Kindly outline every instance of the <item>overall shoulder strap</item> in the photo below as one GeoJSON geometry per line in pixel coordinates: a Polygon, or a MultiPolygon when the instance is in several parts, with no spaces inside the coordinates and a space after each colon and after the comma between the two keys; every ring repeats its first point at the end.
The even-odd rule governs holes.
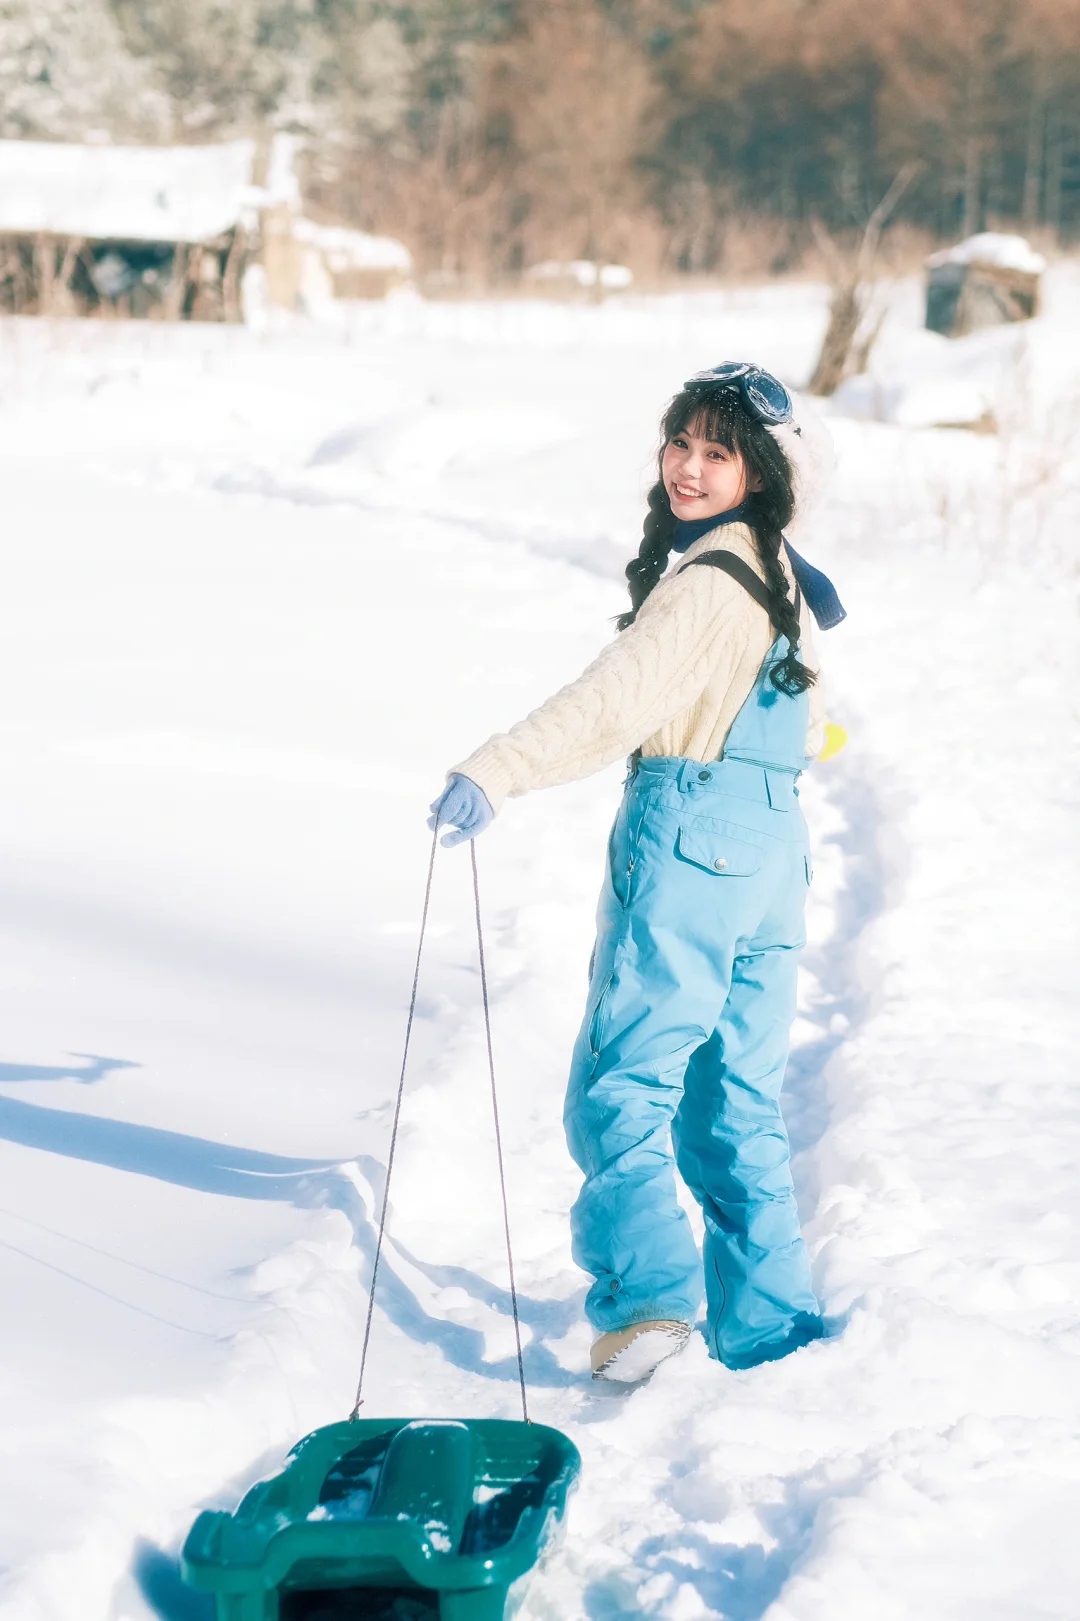
{"type": "MultiPolygon", "coordinates": [[[[728,550],[717,550],[704,553],[684,564],[683,568],[702,564],[718,568],[736,580],[769,615],[770,622],[775,625],[771,610],[769,593],[763,581],[743,558],[728,550]]],[[[796,580],[794,606],[797,617],[801,613],[802,594],[800,584],[796,580]]]]}
{"type": "Polygon", "coordinates": [[[700,564],[715,567],[727,573],[741,585],[755,601],[771,616],[769,593],[763,581],[743,558],[728,550],[716,550],[704,553],[684,564],[683,569],[700,564]]]}

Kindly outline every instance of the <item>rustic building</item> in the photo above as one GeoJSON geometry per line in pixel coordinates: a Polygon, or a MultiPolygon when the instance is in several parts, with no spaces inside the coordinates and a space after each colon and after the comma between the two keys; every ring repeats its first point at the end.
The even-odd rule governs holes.
{"type": "Polygon", "coordinates": [[[256,232],[263,191],[252,183],[256,152],[254,141],[241,140],[212,146],[146,148],[18,141],[0,141],[0,309],[13,313],[61,314],[100,313],[180,319],[239,320],[241,277],[256,232]]]}
{"type": "Polygon", "coordinates": [[[985,231],[951,248],[935,253],[927,260],[926,328],[955,338],[981,328],[1030,319],[1039,313],[1041,281],[1046,262],[1022,237],[985,231]]]}
{"type": "Polygon", "coordinates": [[[264,306],[309,312],[331,298],[379,297],[410,275],[412,258],[399,241],[305,219],[295,167],[296,140],[281,134],[261,158],[252,140],[171,149],[0,140],[0,313],[52,315],[94,315],[223,321],[242,320],[256,282],[264,306]]]}

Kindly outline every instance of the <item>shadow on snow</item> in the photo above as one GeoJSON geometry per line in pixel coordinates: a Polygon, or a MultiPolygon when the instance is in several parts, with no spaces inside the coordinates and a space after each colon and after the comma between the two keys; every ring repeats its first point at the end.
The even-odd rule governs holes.
{"type": "MultiPolygon", "coordinates": [[[[371,1156],[359,1155],[347,1162],[289,1157],[216,1142],[171,1131],[0,1097],[0,1139],[145,1176],[200,1192],[241,1198],[285,1201],[301,1209],[326,1208],[339,1210],[349,1221],[369,1282],[377,1231],[358,1181],[362,1176],[380,1201],[385,1168],[371,1156]]],[[[379,1305],[396,1327],[418,1343],[435,1345],[448,1361],[465,1372],[516,1383],[516,1358],[485,1362],[482,1332],[428,1313],[387,1257],[387,1247],[436,1285],[457,1284],[480,1303],[508,1316],[511,1312],[510,1292],[466,1268],[425,1263],[387,1238],[380,1266],[379,1305]]],[[[563,1369],[541,1340],[567,1331],[575,1303],[518,1297],[519,1315],[538,1337],[525,1350],[527,1376],[534,1385],[560,1388],[578,1382],[576,1376],[563,1369]]]]}
{"type": "Polygon", "coordinates": [[[115,1071],[142,1067],[131,1061],[92,1054],[72,1053],[70,1057],[85,1061],[67,1066],[44,1066],[9,1063],[0,1063],[0,1084],[73,1080],[83,1084],[93,1084],[102,1080],[115,1071]]]}
{"type": "Polygon", "coordinates": [[[889,878],[876,835],[885,818],[873,777],[860,771],[842,756],[830,766],[830,800],[844,812],[844,827],[823,841],[838,846],[843,856],[843,879],[835,904],[835,924],[828,938],[819,946],[806,952],[804,962],[817,981],[817,996],[805,1016],[818,1033],[791,1052],[784,1083],[785,1116],[794,1155],[813,1147],[828,1127],[828,1110],[823,1075],[830,1058],[867,1018],[873,995],[861,972],[859,956],[862,934],[885,908],[889,878]]]}

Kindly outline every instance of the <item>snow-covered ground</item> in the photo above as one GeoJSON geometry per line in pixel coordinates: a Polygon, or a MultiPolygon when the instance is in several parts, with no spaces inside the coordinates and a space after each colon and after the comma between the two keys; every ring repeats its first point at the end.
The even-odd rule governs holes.
{"type": "MultiPolygon", "coordinates": [[[[0,701],[0,1405],[0,1610],[6,1621],[192,1621],[209,1613],[177,1576],[178,1543],[199,1506],[229,1505],[305,1431],[349,1411],[429,842],[423,816],[448,764],[581,668],[611,631],[662,402],[702,363],[751,354],[796,383],[808,372],[824,319],[821,289],[778,287],[602,306],[390,304],[355,310],[338,328],[271,331],[0,323],[0,449],[4,497],[0,701]]],[[[781,1363],[734,1375],[709,1362],[700,1341],[629,1397],[594,1388],[565,1215],[576,1186],[559,1125],[564,1072],[583,997],[594,903],[620,772],[511,804],[478,846],[532,1414],[569,1432],[585,1457],[563,1553],[533,1584],[525,1614],[537,1621],[653,1616],[679,1621],[1044,1621],[1076,1615],[1080,1497],[1080,1109],[1077,1090],[1077,566],[1080,280],[1067,266],[1052,277],[1044,320],[953,344],[919,332],[913,290],[900,287],[876,363],[881,388],[975,376],[996,398],[998,436],[833,417],[840,473],[804,547],[835,576],[851,618],[823,641],[832,707],[851,745],[807,781],[817,869],[788,1107],[801,1205],[832,1336],[781,1363]]],[[[441,853],[367,1387],[368,1413],[515,1414],[517,1407],[465,851],[441,853]]]]}

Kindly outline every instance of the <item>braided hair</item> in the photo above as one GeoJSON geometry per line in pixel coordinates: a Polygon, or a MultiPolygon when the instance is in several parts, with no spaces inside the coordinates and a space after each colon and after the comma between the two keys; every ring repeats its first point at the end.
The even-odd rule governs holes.
{"type": "Polygon", "coordinates": [[[788,594],[788,582],[780,558],[783,530],[792,520],[795,504],[792,468],[778,440],[746,409],[737,387],[706,383],[685,388],[674,397],[662,417],[657,481],[647,494],[648,510],[638,553],[625,568],[631,607],[615,621],[621,631],[629,626],[664,572],[676,533],[675,520],[663,479],[663,454],[673,436],[691,429],[742,457],[749,484],[758,483],[760,488],[746,497],[746,522],[753,532],[769,598],[769,615],[774,626],[787,640],[788,652],[771,667],[770,679],[777,689],[791,696],[808,689],[817,678],[798,656],[801,634],[798,613],[788,594]]]}

